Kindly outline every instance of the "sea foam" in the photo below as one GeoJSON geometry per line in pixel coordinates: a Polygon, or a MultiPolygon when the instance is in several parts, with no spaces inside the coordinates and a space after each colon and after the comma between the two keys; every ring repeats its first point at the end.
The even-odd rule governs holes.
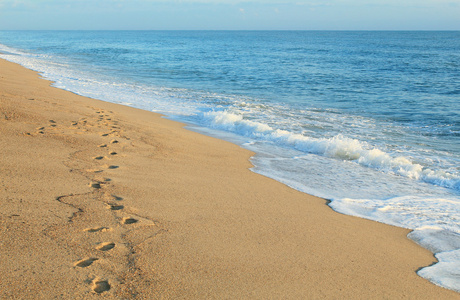
{"type": "Polygon", "coordinates": [[[273,142],[279,145],[296,149],[303,152],[316,154],[338,159],[350,161],[364,166],[373,168],[383,172],[395,174],[409,178],[460,191],[460,176],[440,170],[433,170],[412,161],[408,157],[397,155],[392,155],[374,147],[365,142],[355,139],[346,137],[340,134],[330,138],[315,138],[292,132],[286,130],[276,129],[268,125],[263,123],[245,119],[244,115],[232,113],[227,111],[212,111],[203,113],[203,118],[202,125],[216,129],[231,132],[251,138],[273,142]]]}

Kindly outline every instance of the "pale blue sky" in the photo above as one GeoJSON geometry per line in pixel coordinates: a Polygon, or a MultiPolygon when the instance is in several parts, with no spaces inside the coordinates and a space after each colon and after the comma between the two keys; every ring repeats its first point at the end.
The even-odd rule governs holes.
{"type": "Polygon", "coordinates": [[[173,0],[169,1],[159,0],[0,0],[0,29],[129,29],[174,30],[179,29],[208,30],[321,30],[460,30],[460,0],[324,0],[254,0],[250,1],[212,0],[173,0]]]}

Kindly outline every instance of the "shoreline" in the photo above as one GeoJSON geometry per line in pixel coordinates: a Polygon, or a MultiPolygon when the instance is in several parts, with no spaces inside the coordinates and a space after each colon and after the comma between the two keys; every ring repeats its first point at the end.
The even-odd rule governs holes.
{"type": "Polygon", "coordinates": [[[1,205],[0,256],[5,263],[0,267],[0,297],[36,297],[91,298],[99,295],[108,298],[294,298],[460,298],[456,292],[439,287],[416,275],[416,271],[435,262],[433,254],[406,238],[408,230],[337,213],[327,206],[325,200],[296,191],[281,183],[250,171],[251,152],[233,144],[184,129],[182,124],[162,118],[159,114],[88,98],[53,87],[37,73],[10,62],[0,60],[0,126],[2,154],[0,159],[1,205]]]}

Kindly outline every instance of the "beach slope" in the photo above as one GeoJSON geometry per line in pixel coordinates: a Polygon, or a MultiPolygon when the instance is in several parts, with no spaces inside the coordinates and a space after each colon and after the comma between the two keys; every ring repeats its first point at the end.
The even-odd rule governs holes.
{"type": "Polygon", "coordinates": [[[406,238],[407,230],[336,213],[329,208],[324,200],[301,193],[273,180],[251,172],[249,160],[252,153],[233,144],[186,130],[182,124],[164,119],[158,114],[87,98],[52,87],[36,73],[13,63],[0,60],[0,261],[0,299],[308,299],[324,298],[335,299],[409,298],[416,299],[460,299],[459,294],[436,286],[416,275],[418,269],[436,262],[433,255],[406,238]]]}

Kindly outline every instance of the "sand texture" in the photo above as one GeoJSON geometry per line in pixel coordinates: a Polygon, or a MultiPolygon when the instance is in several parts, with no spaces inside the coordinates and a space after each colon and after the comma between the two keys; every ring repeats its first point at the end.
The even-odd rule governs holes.
{"type": "Polygon", "coordinates": [[[182,128],[182,124],[166,120],[158,114],[87,98],[52,87],[36,73],[0,59],[0,299],[349,299],[460,299],[459,294],[436,286],[416,275],[417,269],[435,262],[432,254],[406,238],[407,230],[335,213],[326,205],[326,201],[293,190],[275,181],[251,172],[249,160],[252,153],[230,143],[198,134],[182,128]]]}

